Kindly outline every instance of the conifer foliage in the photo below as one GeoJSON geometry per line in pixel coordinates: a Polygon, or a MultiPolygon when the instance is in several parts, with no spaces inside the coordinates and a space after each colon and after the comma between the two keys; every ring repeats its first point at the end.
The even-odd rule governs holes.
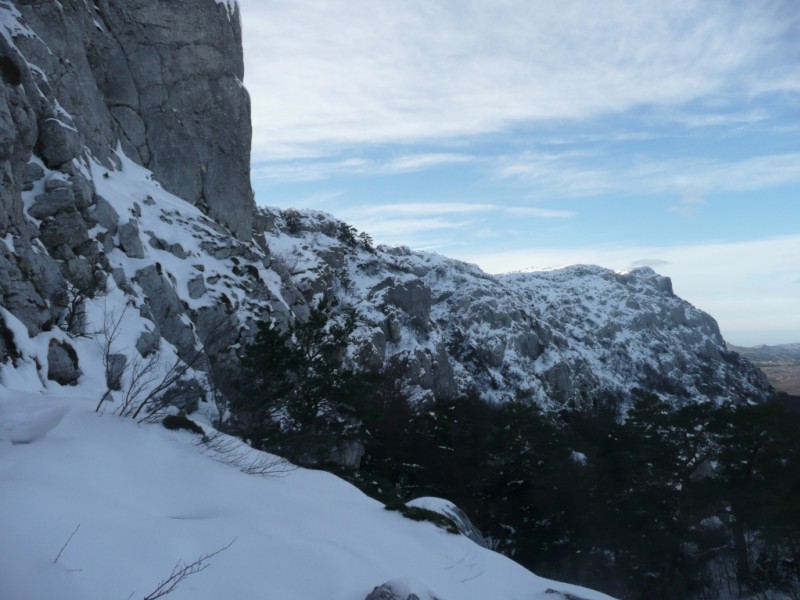
{"type": "Polygon", "coordinates": [[[242,360],[242,375],[236,400],[233,404],[234,427],[242,435],[250,439],[254,446],[283,454],[301,463],[319,462],[325,453],[357,430],[357,423],[352,415],[354,402],[361,396],[362,378],[343,364],[349,338],[355,328],[357,317],[355,311],[342,311],[335,319],[330,305],[324,300],[311,310],[306,321],[297,320],[284,329],[270,319],[260,322],[254,342],[246,348],[242,360]]]}

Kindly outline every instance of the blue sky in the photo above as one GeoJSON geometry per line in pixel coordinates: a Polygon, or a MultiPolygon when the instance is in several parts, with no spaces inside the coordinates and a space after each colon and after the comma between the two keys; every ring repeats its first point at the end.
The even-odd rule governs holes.
{"type": "Polygon", "coordinates": [[[240,0],[245,37],[246,84],[253,100],[253,182],[259,204],[323,209],[371,234],[377,242],[430,250],[478,264],[490,273],[587,261],[619,270],[645,264],[672,278],[676,292],[718,319],[727,340],[740,344],[800,342],[800,15],[795,0],[746,2],[720,0],[692,2],[529,0],[240,0]]]}

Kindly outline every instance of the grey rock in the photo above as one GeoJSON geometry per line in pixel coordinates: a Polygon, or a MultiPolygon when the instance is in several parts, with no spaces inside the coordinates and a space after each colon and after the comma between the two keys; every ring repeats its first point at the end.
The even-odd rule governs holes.
{"type": "Polygon", "coordinates": [[[139,233],[138,223],[134,219],[120,226],[118,231],[120,246],[127,256],[131,258],[143,259],[145,256],[145,251],[139,233]]]}
{"type": "MultiPolygon", "coordinates": [[[[398,587],[391,582],[375,587],[365,598],[365,600],[420,600],[420,597],[414,593],[407,594],[396,589],[398,587]]],[[[424,600],[437,600],[433,595],[427,594],[427,598],[424,600]]]]}
{"type": "MultiPolygon", "coordinates": [[[[111,116],[116,123],[121,133],[125,152],[130,156],[138,158],[143,163],[148,165],[151,161],[151,156],[147,144],[147,135],[145,122],[139,114],[129,106],[121,105],[110,107],[111,116]]],[[[129,71],[126,69],[123,73],[130,75],[129,71]]]]}
{"type": "Polygon", "coordinates": [[[48,118],[39,123],[39,130],[38,151],[45,164],[49,167],[55,169],[81,155],[84,147],[84,140],[82,135],[73,127],[55,118],[48,118]]]}
{"type": "Polygon", "coordinates": [[[397,595],[393,592],[391,588],[385,585],[377,586],[365,597],[365,600],[406,600],[397,595]]]}
{"type": "Polygon", "coordinates": [[[227,351],[230,346],[237,343],[238,339],[239,320],[236,315],[217,303],[216,305],[200,308],[194,318],[198,338],[203,345],[213,355],[227,351]]]}
{"type": "Polygon", "coordinates": [[[143,331],[140,335],[135,345],[137,351],[143,358],[151,355],[155,352],[157,352],[160,346],[160,332],[157,330],[153,331],[143,331]]]}
{"type": "MultiPolygon", "coordinates": [[[[150,0],[103,3],[101,28],[94,25],[97,17],[93,5],[79,0],[63,0],[59,3],[29,2],[18,5],[27,25],[37,33],[37,38],[14,40],[24,58],[48,75],[35,82],[49,99],[55,99],[72,118],[73,129],[59,125],[55,115],[44,110],[23,133],[39,130],[39,151],[48,166],[54,169],[82,154],[84,142],[96,158],[111,168],[115,160],[113,152],[119,140],[126,154],[151,169],[168,190],[195,204],[208,206],[211,215],[227,224],[239,238],[249,239],[254,207],[249,174],[250,105],[248,96],[241,83],[243,72],[240,19],[214,0],[175,0],[167,4],[150,0]]],[[[0,118],[10,126],[0,126],[0,148],[13,152],[21,128],[13,127],[11,110],[2,110],[3,97],[0,101],[0,118]]],[[[31,97],[38,103],[31,83],[31,97]]]]}
{"type": "Polygon", "coordinates": [[[75,199],[73,192],[70,188],[66,187],[58,188],[36,197],[29,211],[30,216],[40,220],[53,216],[60,212],[73,212],[76,210],[75,199]]]}
{"type": "Polygon", "coordinates": [[[193,299],[199,298],[206,293],[207,289],[205,285],[204,279],[201,275],[192,279],[188,283],[188,289],[189,297],[193,299]]]}
{"type": "Polygon", "coordinates": [[[426,330],[429,326],[432,302],[431,289],[418,279],[414,279],[400,285],[391,287],[386,294],[386,298],[387,302],[399,308],[410,316],[415,327],[426,330]]]}
{"type": "Polygon", "coordinates": [[[9,254],[4,245],[0,245],[0,296],[3,306],[8,310],[25,325],[30,335],[34,335],[40,332],[46,323],[52,319],[47,304],[29,279],[25,277],[17,264],[9,254]]]}
{"type": "Polygon", "coordinates": [[[93,218],[104,228],[113,233],[117,231],[120,217],[116,210],[103,198],[99,196],[94,196],[94,205],[90,211],[93,218]]]}
{"type": "Polygon", "coordinates": [[[187,259],[188,255],[182,245],[178,243],[168,244],[166,250],[178,258],[183,259],[187,259]]]}
{"type": "Polygon", "coordinates": [[[196,363],[194,368],[202,368],[203,364],[198,361],[195,336],[191,326],[184,321],[185,310],[174,288],[170,283],[159,271],[159,267],[151,265],[137,271],[135,278],[147,297],[153,320],[158,326],[163,337],[177,348],[180,357],[187,362],[196,363]]]}
{"type": "Polygon", "coordinates": [[[31,162],[26,164],[23,168],[21,179],[23,190],[29,190],[33,188],[33,183],[41,179],[44,175],[44,171],[38,163],[31,162]]]}
{"type": "Polygon", "coordinates": [[[51,340],[48,350],[48,379],[55,381],[62,385],[76,385],[79,378],[82,373],[79,367],[79,363],[77,354],[72,346],[66,342],[54,340],[51,340]]]}
{"type": "Polygon", "coordinates": [[[173,243],[171,244],[162,239],[157,237],[151,232],[147,232],[149,236],[149,245],[155,249],[162,250],[169,252],[182,260],[187,258],[189,256],[180,243],[173,243]]]}
{"type": "Polygon", "coordinates": [[[20,269],[27,274],[36,290],[43,298],[47,298],[52,308],[57,309],[67,305],[66,282],[59,269],[58,263],[51,257],[44,253],[35,250],[31,246],[20,244],[17,248],[17,258],[20,269]]]}
{"type": "Polygon", "coordinates": [[[78,212],[63,212],[50,217],[42,223],[40,238],[44,245],[59,258],[63,258],[69,254],[68,250],[76,248],[89,240],[85,222],[78,212]],[[59,251],[62,246],[68,249],[59,251]]]}
{"type": "Polygon", "coordinates": [[[46,179],[44,186],[45,192],[53,192],[57,190],[65,189],[69,189],[71,186],[68,180],[58,177],[53,177],[47,180],[46,179]]]}
{"type": "Polygon", "coordinates": [[[446,347],[442,342],[436,346],[436,353],[431,362],[431,368],[433,380],[431,388],[436,396],[436,397],[444,400],[451,399],[457,396],[458,392],[458,386],[455,380],[455,376],[446,347]]]}
{"type": "Polygon", "coordinates": [[[91,265],[84,257],[77,257],[62,263],[62,270],[65,278],[71,282],[80,293],[88,297],[93,297],[96,295],[102,295],[105,290],[101,277],[96,278],[91,265]]]}
{"type": "Polygon", "coordinates": [[[81,210],[89,208],[94,203],[94,186],[92,182],[79,173],[74,173],[70,178],[69,182],[74,194],[76,207],[81,210]]]}

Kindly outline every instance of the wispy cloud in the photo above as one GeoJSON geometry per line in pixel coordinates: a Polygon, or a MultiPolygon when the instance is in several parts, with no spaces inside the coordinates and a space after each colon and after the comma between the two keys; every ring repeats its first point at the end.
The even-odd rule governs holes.
{"type": "Polygon", "coordinates": [[[378,169],[381,173],[401,173],[424,170],[430,168],[450,164],[455,164],[473,162],[474,157],[461,154],[443,153],[427,153],[429,154],[408,155],[395,158],[381,165],[378,169]]]}
{"type": "Polygon", "coordinates": [[[511,214],[519,216],[524,216],[542,218],[569,218],[574,217],[578,214],[575,211],[546,209],[534,207],[527,207],[514,206],[510,207],[502,207],[502,210],[511,214]]]}
{"type": "MultiPolygon", "coordinates": [[[[369,220],[364,230],[368,231],[374,237],[396,237],[407,238],[411,235],[431,231],[451,229],[460,229],[474,224],[475,220],[453,219],[447,219],[439,217],[428,217],[424,218],[405,218],[377,219],[369,220]]],[[[359,220],[354,222],[357,228],[364,222],[359,220]]]]}
{"type": "Polygon", "coordinates": [[[629,269],[633,269],[643,267],[650,267],[656,269],[668,266],[670,262],[662,259],[654,258],[644,258],[633,261],[629,266],[629,269]]]}
{"type": "MultiPolygon", "coordinates": [[[[440,202],[410,202],[406,203],[363,205],[340,209],[336,215],[353,224],[356,228],[367,231],[377,239],[384,243],[413,243],[415,248],[425,248],[425,243],[420,240],[417,234],[440,230],[475,228],[474,234],[484,240],[510,234],[487,223],[492,217],[502,214],[506,214],[535,219],[562,219],[576,216],[575,212],[562,210],[552,210],[539,207],[517,206],[506,206],[494,203],[440,202]]],[[[450,241],[445,245],[450,246],[454,243],[450,241]]]]}
{"type": "Polygon", "coordinates": [[[387,218],[410,216],[423,217],[443,215],[458,215],[483,213],[495,210],[495,205],[483,203],[447,202],[409,202],[404,203],[364,205],[342,210],[341,213],[342,217],[372,217],[376,216],[387,218]]]}
{"type": "Polygon", "coordinates": [[[256,159],[330,155],[334,149],[369,144],[444,140],[504,130],[515,125],[559,119],[584,119],[621,112],[640,106],[673,106],[722,93],[755,94],[798,90],[800,78],[800,50],[792,43],[779,41],[797,39],[798,16],[783,3],[705,2],[653,3],[644,11],[635,0],[608,0],[598,12],[580,0],[549,0],[464,3],[459,0],[349,0],[346,4],[303,0],[241,0],[245,41],[246,81],[253,100],[254,155],[256,159]]]}
{"type": "Polygon", "coordinates": [[[787,184],[800,183],[800,152],[760,156],[729,161],[699,157],[692,157],[663,160],[646,160],[632,166],[597,160],[591,162],[591,168],[586,161],[573,159],[569,154],[562,158],[557,155],[546,156],[525,154],[501,159],[494,171],[495,177],[518,180],[525,183],[534,195],[567,197],[594,196],[611,193],[638,194],[673,193],[683,197],[680,204],[676,205],[673,212],[689,217],[702,202],[701,195],[722,192],[753,191],[787,184]]]}
{"type": "Polygon", "coordinates": [[[669,207],[668,211],[685,218],[691,218],[696,216],[700,207],[705,204],[705,199],[699,196],[691,194],[687,194],[676,204],[669,207]]]}
{"type": "Polygon", "coordinates": [[[577,215],[574,211],[544,209],[539,207],[519,206],[508,206],[492,203],[443,202],[411,202],[407,203],[364,205],[344,209],[338,212],[343,219],[367,219],[372,218],[389,219],[410,217],[421,218],[444,216],[448,215],[459,217],[466,215],[493,213],[506,213],[520,216],[536,218],[569,218],[577,215]]]}
{"type": "Polygon", "coordinates": [[[284,182],[315,181],[324,180],[336,175],[388,175],[420,171],[450,164],[460,164],[472,162],[476,160],[473,156],[453,153],[425,153],[399,156],[385,160],[354,158],[339,160],[323,160],[312,158],[299,160],[269,161],[256,164],[251,172],[255,179],[284,182]]]}
{"type": "Polygon", "coordinates": [[[770,115],[765,109],[758,109],[744,112],[732,113],[717,112],[715,113],[683,113],[673,116],[674,120],[687,126],[695,128],[737,125],[749,125],[766,121],[770,119],[770,115]]]}

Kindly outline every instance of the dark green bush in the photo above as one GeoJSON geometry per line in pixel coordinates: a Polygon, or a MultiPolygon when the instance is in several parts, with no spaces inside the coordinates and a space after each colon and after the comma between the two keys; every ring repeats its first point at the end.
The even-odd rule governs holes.
{"type": "Polygon", "coordinates": [[[205,435],[204,430],[198,425],[183,415],[169,415],[163,418],[162,424],[165,428],[171,430],[186,430],[201,435],[205,435]]]}

